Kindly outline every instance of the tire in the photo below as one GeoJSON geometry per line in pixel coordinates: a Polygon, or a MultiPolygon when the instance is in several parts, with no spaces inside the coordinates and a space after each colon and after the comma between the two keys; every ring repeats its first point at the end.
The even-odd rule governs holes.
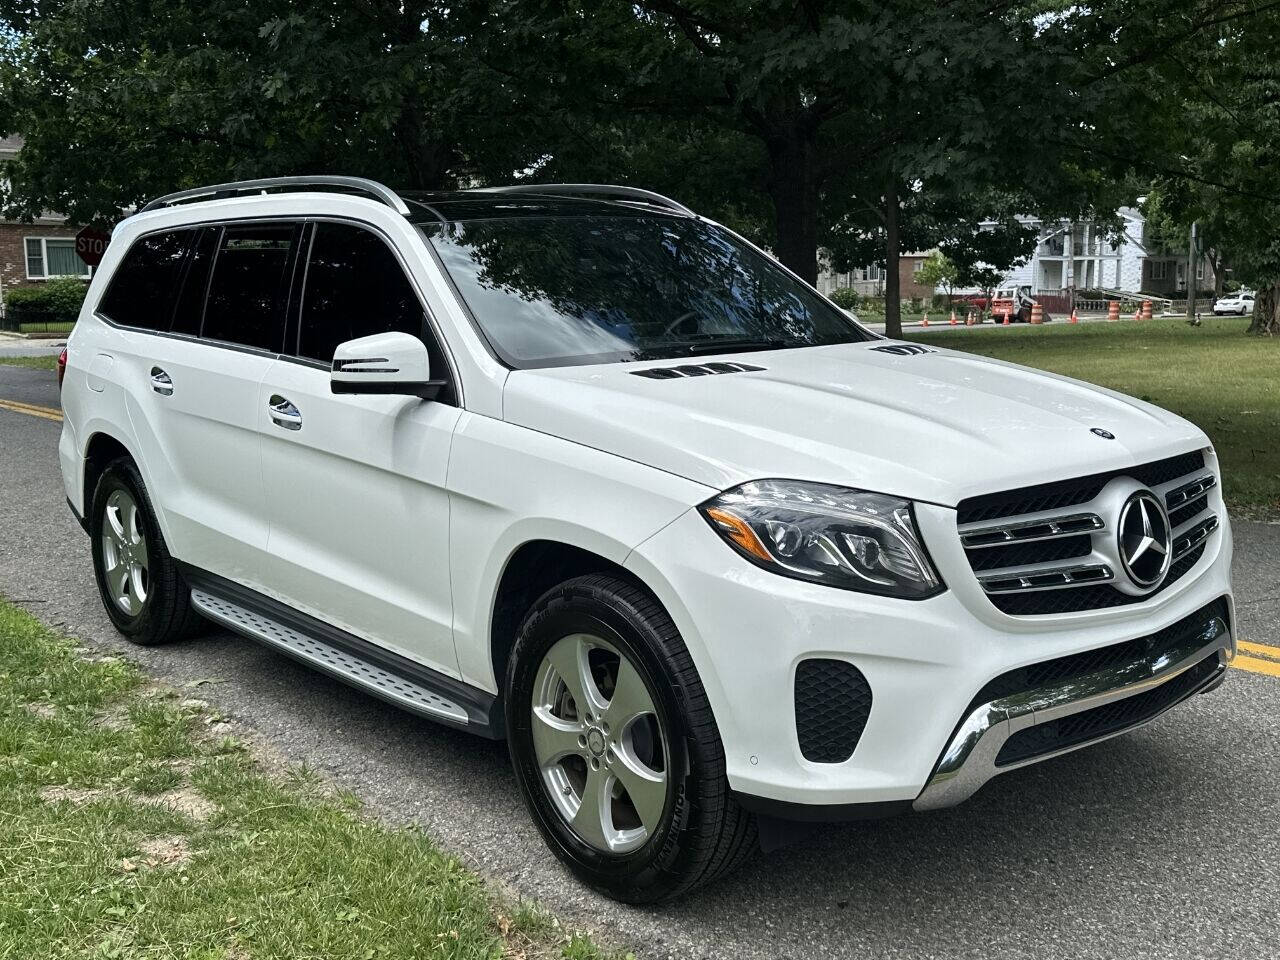
{"type": "Polygon", "coordinates": [[[150,646],[173,641],[193,634],[204,623],[191,605],[189,590],[163,540],[147,491],[135,464],[127,458],[120,458],[107,465],[94,491],[89,515],[89,531],[96,581],[107,614],[118,631],[134,643],[150,646]],[[126,530],[122,539],[109,514],[126,530]]]}
{"type": "Polygon", "coordinates": [[[544,594],[525,616],[509,659],[505,687],[508,742],[522,795],[548,846],[584,883],[614,899],[630,903],[652,903],[676,897],[734,870],[758,848],[755,819],[730,796],[723,747],[702,685],[680,635],[664,610],[645,590],[613,576],[590,575],[567,581],[544,594]],[[552,719],[570,728],[563,736],[577,736],[578,751],[548,765],[540,760],[534,732],[536,706],[541,713],[554,701],[562,713],[552,719]],[[608,706],[581,711],[553,663],[587,663],[595,698],[609,685],[609,663],[618,654],[608,706]],[[578,800],[578,811],[591,810],[580,798],[591,796],[588,767],[598,761],[600,782],[614,785],[600,810],[606,844],[618,841],[618,850],[602,847],[591,818],[574,818],[588,829],[572,827],[566,807],[578,800]],[[664,787],[660,816],[654,799],[646,807],[634,800],[627,784],[636,783],[633,760],[643,752],[647,758],[640,768],[653,775],[660,754],[664,787]],[[639,704],[640,682],[651,709],[621,729],[610,728],[607,718],[627,715],[619,699],[639,704]],[[596,742],[588,742],[591,726],[580,713],[604,727],[596,742]],[[559,652],[585,650],[580,659],[566,660],[559,652]],[[623,681],[623,658],[634,671],[623,681]],[[559,690],[559,700],[547,698],[550,690],[559,690]],[[597,756],[596,746],[609,743],[597,756]]]}

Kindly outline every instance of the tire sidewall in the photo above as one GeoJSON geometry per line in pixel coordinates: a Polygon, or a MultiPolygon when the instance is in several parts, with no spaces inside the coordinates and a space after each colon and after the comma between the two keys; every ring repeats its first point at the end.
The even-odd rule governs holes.
{"type": "Polygon", "coordinates": [[[638,613],[624,607],[616,608],[596,597],[572,593],[546,611],[539,603],[521,631],[508,668],[506,721],[509,746],[519,785],[538,827],[550,848],[588,883],[616,898],[634,901],[653,899],[644,893],[673,869],[680,855],[680,833],[689,826],[688,781],[696,772],[697,751],[691,748],[676,691],[655,648],[657,642],[638,613]],[[548,797],[532,745],[531,706],[537,672],[545,654],[559,639],[576,633],[594,634],[617,648],[631,662],[646,684],[667,740],[668,799],[661,824],[641,848],[626,854],[610,856],[576,838],[548,797]]]}

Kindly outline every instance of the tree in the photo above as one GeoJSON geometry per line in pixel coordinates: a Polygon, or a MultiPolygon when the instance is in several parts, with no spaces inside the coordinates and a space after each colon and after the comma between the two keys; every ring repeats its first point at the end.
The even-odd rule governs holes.
{"type": "Polygon", "coordinates": [[[948,301],[948,307],[951,307],[952,293],[957,281],[959,272],[955,264],[941,252],[936,250],[929,253],[922,263],[916,277],[919,283],[935,289],[940,286],[944,288],[948,301]]]}
{"type": "Polygon", "coordinates": [[[478,65],[456,35],[472,27],[473,4],[462,11],[437,0],[368,0],[363,3],[215,0],[203,5],[140,0],[0,0],[0,130],[23,133],[27,143],[8,173],[11,186],[0,199],[9,216],[31,218],[53,208],[79,222],[114,221],[121,209],[177,187],[259,176],[355,170],[409,188],[444,188],[470,176],[476,154],[484,154],[484,168],[522,163],[528,154],[510,123],[510,96],[501,85],[474,82],[478,65]]]}
{"type": "Polygon", "coordinates": [[[1275,108],[1280,99],[1280,70],[1273,65],[1273,41],[1280,26],[1280,12],[1273,7],[1246,21],[1223,24],[1214,43],[1206,45],[1197,55],[1165,67],[1163,81],[1170,92],[1164,103],[1166,117],[1179,117],[1178,126],[1164,129],[1160,149],[1175,161],[1155,173],[1154,186],[1146,204],[1159,235],[1186,237],[1193,222],[1219,279],[1229,266],[1234,280],[1257,289],[1256,307],[1247,331],[1270,336],[1280,332],[1280,185],[1280,115],[1275,108]]]}

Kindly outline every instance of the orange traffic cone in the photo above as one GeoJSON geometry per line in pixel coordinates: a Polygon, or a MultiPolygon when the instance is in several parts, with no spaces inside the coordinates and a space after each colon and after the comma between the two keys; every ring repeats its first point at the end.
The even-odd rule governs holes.
{"type": "Polygon", "coordinates": [[[966,314],[966,325],[973,326],[975,323],[974,313],[971,311],[966,314]]]}
{"type": "Polygon", "coordinates": [[[929,322],[927,313],[923,315],[922,322],[922,327],[929,327],[929,322]]]}
{"type": "Polygon", "coordinates": [[[1010,315],[1007,310],[1003,315],[1002,325],[1010,325],[1010,315]]]}
{"type": "Polygon", "coordinates": [[[956,313],[953,308],[950,314],[950,318],[949,323],[953,326],[958,324],[956,313]]]}
{"type": "Polygon", "coordinates": [[[1151,300],[1144,300],[1141,307],[1142,319],[1149,320],[1153,318],[1153,306],[1151,300]]]}
{"type": "Polygon", "coordinates": [[[1077,312],[1077,310],[1073,307],[1072,311],[1070,316],[1069,323],[1073,324],[1077,324],[1079,322],[1077,312]]]}
{"type": "Polygon", "coordinates": [[[1113,300],[1108,302],[1108,314],[1107,318],[1108,322],[1116,322],[1119,320],[1120,312],[1120,305],[1118,301],[1113,300]]]}
{"type": "Polygon", "coordinates": [[[1142,321],[1142,314],[1140,306],[1134,313],[1133,318],[1136,321],[1142,321]]]}

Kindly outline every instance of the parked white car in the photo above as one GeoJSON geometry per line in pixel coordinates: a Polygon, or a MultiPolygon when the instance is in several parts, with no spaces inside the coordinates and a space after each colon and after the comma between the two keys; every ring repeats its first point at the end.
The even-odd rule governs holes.
{"type": "Polygon", "coordinates": [[[1216,300],[1213,306],[1214,315],[1224,315],[1233,314],[1244,316],[1252,313],[1255,305],[1255,293],[1246,291],[1241,291],[1216,300]]]}
{"type": "Polygon", "coordinates": [[[115,627],[143,645],[179,639],[212,620],[426,718],[508,742],[524,800],[552,850],[589,884],[627,902],[668,899],[731,869],[784,820],[837,820],[956,805],[996,775],[1121,733],[1218,684],[1234,651],[1228,527],[1214,451],[1200,429],[1159,407],[1065,378],[870,333],[741,237],[658,195],[629,188],[551,185],[413,196],[353,178],[298,178],[225,185],[159,198],[118,226],[70,341],[59,449],[68,502],[88,531],[99,590],[115,627]]]}

